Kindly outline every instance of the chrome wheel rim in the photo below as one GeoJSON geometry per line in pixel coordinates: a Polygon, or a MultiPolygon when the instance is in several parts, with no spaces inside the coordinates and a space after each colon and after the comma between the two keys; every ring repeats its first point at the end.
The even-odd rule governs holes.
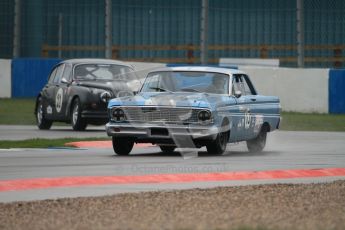
{"type": "Polygon", "coordinates": [[[78,105],[75,105],[72,113],[72,120],[73,124],[76,124],[78,119],[78,112],[79,108],[78,105]]]}
{"type": "Polygon", "coordinates": [[[39,125],[42,123],[43,113],[43,107],[41,103],[40,102],[37,108],[37,121],[39,125]]]}
{"type": "Polygon", "coordinates": [[[266,142],[266,136],[262,131],[259,135],[259,139],[258,137],[259,141],[259,145],[260,147],[264,147],[266,142]]]}
{"type": "Polygon", "coordinates": [[[220,135],[219,138],[219,143],[222,149],[224,150],[226,148],[227,142],[227,133],[223,133],[225,132],[218,134],[220,135]]]}

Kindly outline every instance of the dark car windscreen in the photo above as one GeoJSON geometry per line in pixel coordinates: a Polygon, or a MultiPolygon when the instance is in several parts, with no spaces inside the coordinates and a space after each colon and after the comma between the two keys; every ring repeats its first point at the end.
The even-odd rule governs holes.
{"type": "Polygon", "coordinates": [[[108,81],[119,80],[130,81],[136,79],[135,75],[132,69],[126,66],[117,65],[109,64],[80,64],[75,67],[74,72],[74,79],[79,80],[85,80],[90,81],[95,80],[108,81]]]}

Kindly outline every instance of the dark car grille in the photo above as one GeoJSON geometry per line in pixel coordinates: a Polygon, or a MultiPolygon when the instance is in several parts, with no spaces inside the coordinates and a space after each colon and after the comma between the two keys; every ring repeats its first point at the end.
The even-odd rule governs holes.
{"type": "Polygon", "coordinates": [[[126,117],[126,121],[149,122],[162,122],[181,123],[179,122],[188,123],[198,123],[198,112],[203,109],[180,108],[160,107],[120,107],[124,110],[126,117]]]}

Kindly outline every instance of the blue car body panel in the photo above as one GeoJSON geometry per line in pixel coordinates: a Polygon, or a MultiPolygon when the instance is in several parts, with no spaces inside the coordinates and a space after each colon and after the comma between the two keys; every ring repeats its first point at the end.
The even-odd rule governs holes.
{"type": "MultiPolygon", "coordinates": [[[[213,123],[208,125],[196,124],[185,124],[186,127],[192,127],[199,126],[208,129],[220,129],[225,120],[230,132],[230,137],[228,142],[234,142],[250,140],[256,137],[259,133],[264,124],[269,132],[279,128],[280,118],[280,110],[281,110],[279,98],[274,96],[252,95],[244,95],[237,97],[230,91],[228,95],[224,94],[214,94],[194,92],[139,92],[138,95],[113,99],[109,102],[108,107],[109,112],[112,108],[137,107],[143,108],[148,107],[190,108],[193,109],[206,109],[212,112],[213,119],[213,123]]],[[[121,134],[114,133],[111,128],[120,127],[128,121],[118,122],[110,120],[107,126],[107,132],[109,136],[119,135],[121,134]]],[[[223,70],[228,74],[230,79],[232,79],[233,74],[244,74],[237,70],[223,70]]],[[[207,71],[219,71],[219,67],[207,71]]]]}

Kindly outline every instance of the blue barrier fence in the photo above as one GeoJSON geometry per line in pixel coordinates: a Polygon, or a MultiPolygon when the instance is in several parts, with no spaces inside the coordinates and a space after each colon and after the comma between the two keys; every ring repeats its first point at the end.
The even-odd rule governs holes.
{"type": "Polygon", "coordinates": [[[331,69],[329,72],[329,113],[340,114],[344,114],[345,112],[345,69],[340,70],[336,69],[331,69]]]}
{"type": "Polygon", "coordinates": [[[35,97],[40,91],[47,81],[48,76],[52,68],[52,67],[62,60],[58,59],[46,59],[24,58],[17,59],[13,59],[11,68],[12,70],[12,98],[21,97],[35,97]]]}

